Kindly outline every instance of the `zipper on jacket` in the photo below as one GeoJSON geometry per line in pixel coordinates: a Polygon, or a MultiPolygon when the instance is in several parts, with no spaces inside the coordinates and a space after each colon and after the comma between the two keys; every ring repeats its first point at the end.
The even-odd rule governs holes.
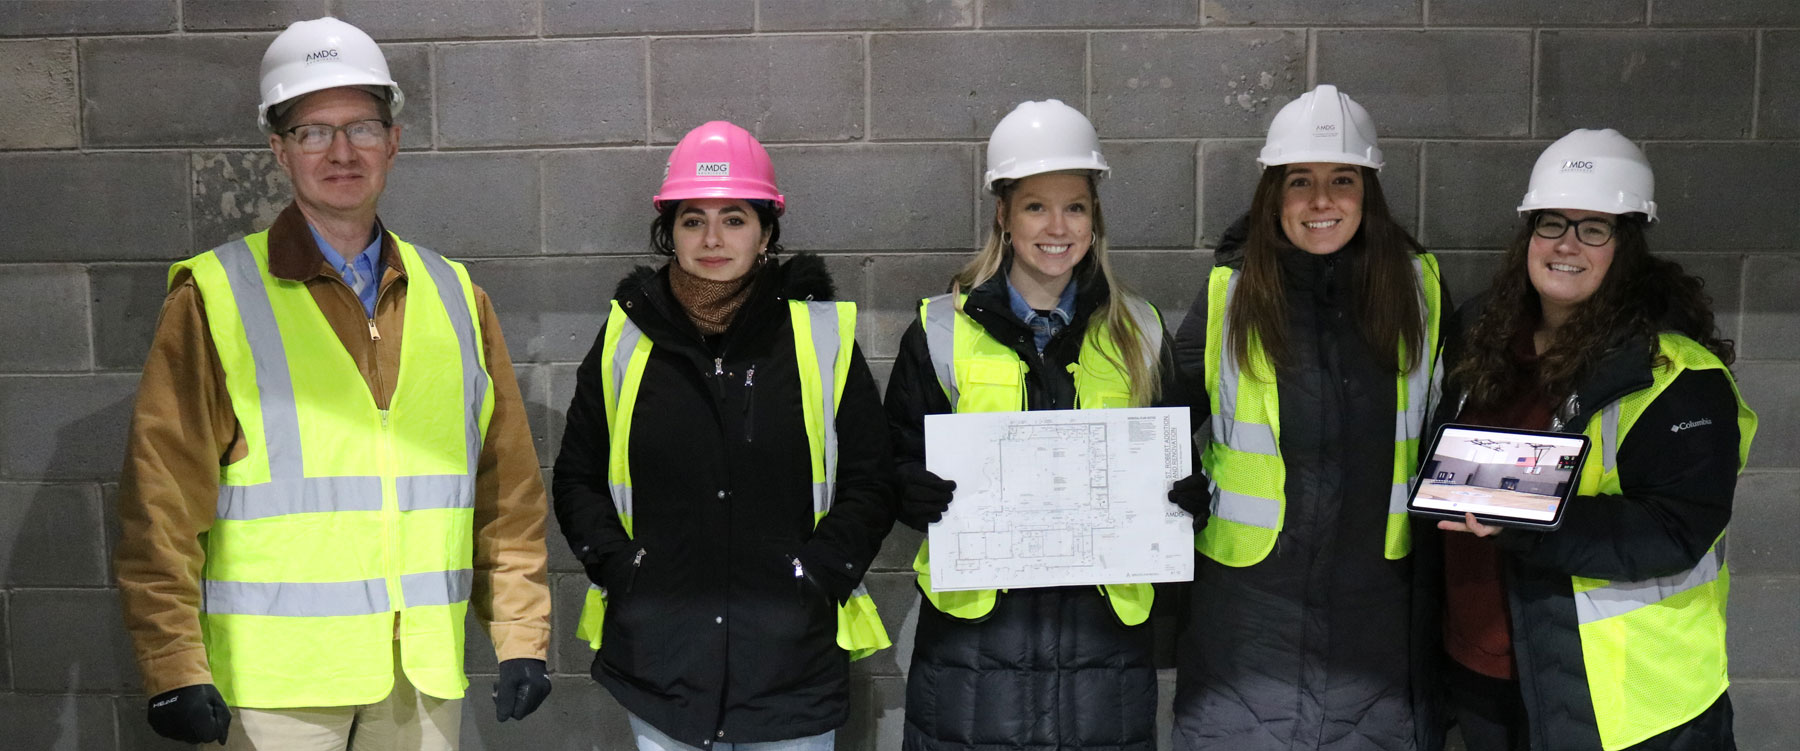
{"type": "Polygon", "coordinates": [[[367,324],[371,341],[376,342],[380,341],[381,338],[374,318],[367,318],[367,324]]]}
{"type": "Polygon", "coordinates": [[[806,602],[806,590],[805,571],[801,560],[796,556],[792,556],[793,574],[793,578],[795,585],[796,603],[803,607],[806,602]]]}
{"type": "Polygon", "coordinates": [[[747,367],[744,385],[745,390],[744,403],[744,440],[747,444],[753,441],[754,431],[754,396],[753,381],[755,365],[751,364],[747,367]]]}
{"type": "Polygon", "coordinates": [[[636,577],[640,571],[642,562],[646,554],[645,548],[639,548],[635,553],[632,560],[632,570],[628,578],[625,589],[625,593],[630,593],[634,589],[636,577]]]}

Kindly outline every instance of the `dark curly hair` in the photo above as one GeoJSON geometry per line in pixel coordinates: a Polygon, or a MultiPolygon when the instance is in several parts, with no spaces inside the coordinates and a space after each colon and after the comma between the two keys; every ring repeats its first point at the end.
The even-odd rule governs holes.
{"type": "Polygon", "coordinates": [[[1449,375],[1466,386],[1469,407],[1489,408],[1533,385],[1548,399],[1560,399],[1573,392],[1575,385],[1604,355],[1632,341],[1646,347],[1655,367],[1668,364],[1658,348],[1656,334],[1672,330],[1695,340],[1730,366],[1736,356],[1733,341],[1720,337],[1703,280],[1685,271],[1678,263],[1650,254],[1646,237],[1646,221],[1642,214],[1620,215],[1614,233],[1614,256],[1603,280],[1592,296],[1576,307],[1542,355],[1535,370],[1521,367],[1512,356],[1513,341],[1540,325],[1540,297],[1528,278],[1528,251],[1537,214],[1527,215],[1513,238],[1489,289],[1487,305],[1470,330],[1464,353],[1449,375]]]}
{"type": "MultiPolygon", "coordinates": [[[[655,254],[663,256],[672,256],[675,248],[672,233],[676,215],[681,205],[680,201],[668,202],[651,224],[650,241],[650,249],[655,254]]],[[[767,252],[771,257],[779,254],[783,249],[779,242],[781,234],[778,214],[772,202],[765,200],[745,200],[753,209],[761,227],[769,229],[767,252]]]]}

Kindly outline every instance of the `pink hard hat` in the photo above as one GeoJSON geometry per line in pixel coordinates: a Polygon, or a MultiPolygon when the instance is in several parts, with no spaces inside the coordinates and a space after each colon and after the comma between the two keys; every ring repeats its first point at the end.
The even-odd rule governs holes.
{"type": "Polygon", "coordinates": [[[653,198],[653,206],[661,212],[667,204],[695,198],[728,198],[772,201],[778,216],[785,210],[785,199],[778,190],[770,157],[762,145],[747,130],[725,121],[711,121],[697,127],[684,136],[670,155],[661,189],[653,198]]]}

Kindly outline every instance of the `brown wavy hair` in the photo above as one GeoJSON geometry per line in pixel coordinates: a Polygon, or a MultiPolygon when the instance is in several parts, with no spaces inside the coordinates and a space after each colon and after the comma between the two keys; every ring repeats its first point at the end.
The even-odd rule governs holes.
{"type": "MultiPolygon", "coordinates": [[[[1394,363],[1397,373],[1409,372],[1420,364],[1425,335],[1419,286],[1411,261],[1423,249],[1392,217],[1375,170],[1359,166],[1364,188],[1361,224],[1341,253],[1354,260],[1351,283],[1358,292],[1355,300],[1358,331],[1380,362],[1394,363]]],[[[1278,253],[1282,251],[1302,252],[1292,244],[1279,224],[1287,165],[1265,167],[1253,196],[1242,274],[1228,312],[1232,322],[1228,347],[1244,372],[1269,381],[1274,374],[1257,374],[1249,354],[1252,334],[1258,339],[1268,361],[1278,370],[1291,361],[1286,334],[1287,304],[1278,253]]]]}
{"type": "Polygon", "coordinates": [[[1520,366],[1512,355],[1513,342],[1541,324],[1540,297],[1528,278],[1528,254],[1536,213],[1527,215],[1515,234],[1488,291],[1486,307],[1471,328],[1463,353],[1449,375],[1466,387],[1469,407],[1491,407],[1533,384],[1545,398],[1563,399],[1603,356],[1630,342],[1646,347],[1654,367],[1668,364],[1659,349],[1656,334],[1672,330],[1697,341],[1728,366],[1735,360],[1734,342],[1720,337],[1703,280],[1685,271],[1678,263],[1650,254],[1646,237],[1646,223],[1642,214],[1619,215],[1614,233],[1614,256],[1603,280],[1592,296],[1574,309],[1542,355],[1534,371],[1520,366]]]}

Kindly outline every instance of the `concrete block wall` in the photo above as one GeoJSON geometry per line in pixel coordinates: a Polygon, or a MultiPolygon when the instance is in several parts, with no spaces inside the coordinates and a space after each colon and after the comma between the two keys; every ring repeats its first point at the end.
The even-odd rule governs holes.
{"type": "MultiPolygon", "coordinates": [[[[574,380],[616,279],[645,258],[648,204],[669,148],[691,126],[726,116],[767,140],[791,204],[783,236],[791,249],[824,253],[843,293],[862,302],[861,342],[884,375],[915,298],[938,290],[977,241],[993,207],[979,191],[985,135],[1015,101],[1057,96],[1091,114],[1116,171],[1103,187],[1118,268],[1177,323],[1201,283],[1222,228],[1246,207],[1262,132],[1277,109],[1316,82],[1338,83],[1374,112],[1390,163],[1382,178],[1393,209],[1425,245],[1441,254],[1459,300],[1485,285],[1537,151],[1571,127],[1614,126],[1643,141],[1660,179],[1654,247],[1706,277],[1727,335],[1740,342],[1739,383],[1764,418],[1733,523],[1732,646],[1739,735],[1744,749],[1790,748],[1800,728],[1800,422],[1800,243],[1793,230],[1792,174],[1800,160],[1800,4],[1786,0],[1150,0],[1129,3],[1023,0],[14,0],[0,2],[0,310],[8,322],[0,362],[0,704],[9,749],[172,749],[149,733],[107,566],[116,535],[112,512],[126,420],[169,262],[267,224],[289,196],[254,124],[257,66],[266,43],[289,22],[333,12],[379,37],[407,94],[403,148],[382,212],[407,237],[467,261],[499,307],[547,466],[574,380]]],[[[584,578],[552,531],[556,693],[527,723],[495,725],[486,706],[494,656],[473,636],[466,748],[625,748],[623,713],[585,677],[589,653],[569,634],[584,578]]],[[[840,748],[897,749],[915,599],[906,570],[917,535],[896,529],[869,581],[899,646],[855,666],[855,709],[840,748]]]]}

